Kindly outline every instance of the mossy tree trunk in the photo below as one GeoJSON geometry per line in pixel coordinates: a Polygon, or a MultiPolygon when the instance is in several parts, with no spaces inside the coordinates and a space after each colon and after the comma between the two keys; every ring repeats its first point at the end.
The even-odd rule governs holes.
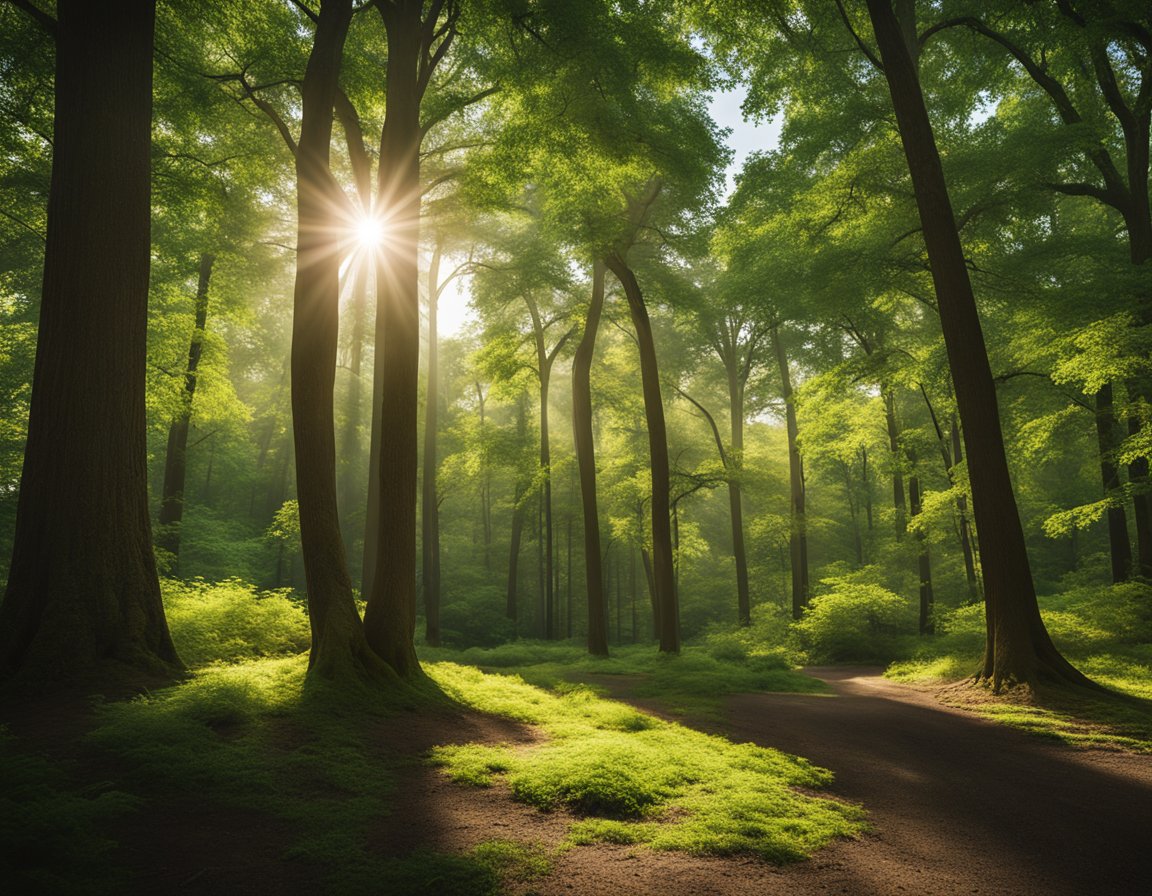
{"type": "Polygon", "coordinates": [[[0,614],[0,676],[18,675],[29,683],[86,677],[117,665],[132,674],[172,672],[180,665],[166,626],[153,554],[147,494],[145,391],[146,336],[150,249],[150,155],[154,0],[59,0],[55,22],[43,14],[36,19],[56,37],[55,115],[42,296],[28,430],[9,579],[0,614]]]}

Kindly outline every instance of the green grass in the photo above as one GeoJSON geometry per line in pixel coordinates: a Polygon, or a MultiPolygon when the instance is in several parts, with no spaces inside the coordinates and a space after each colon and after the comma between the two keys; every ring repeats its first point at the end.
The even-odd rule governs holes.
{"type": "Polygon", "coordinates": [[[540,728],[548,740],[530,747],[494,749],[484,744],[441,747],[433,751],[431,760],[457,781],[483,787],[502,777],[516,799],[545,811],[565,808],[585,817],[572,831],[573,842],[584,843],[599,839],[712,855],[745,854],[780,863],[800,859],[835,838],[857,835],[864,827],[861,809],[801,792],[796,787],[819,788],[830,782],[831,774],[799,758],[750,744],[738,744],[649,716],[583,688],[568,688],[562,693],[549,692],[516,676],[489,674],[468,666],[440,662],[428,668],[433,680],[456,700],[475,709],[511,718],[540,728]]]}
{"type": "Polygon", "coordinates": [[[540,687],[558,691],[577,683],[599,690],[614,679],[631,696],[656,699],[667,712],[707,719],[720,715],[724,696],[761,691],[801,693],[831,693],[827,684],[797,671],[780,651],[754,652],[730,632],[711,636],[704,644],[686,646],[679,655],[661,655],[650,645],[635,645],[613,649],[611,657],[593,657],[581,646],[543,642],[519,642],[490,649],[473,648],[463,651],[423,648],[420,653],[426,660],[455,662],[493,671],[507,670],[540,687]]]}

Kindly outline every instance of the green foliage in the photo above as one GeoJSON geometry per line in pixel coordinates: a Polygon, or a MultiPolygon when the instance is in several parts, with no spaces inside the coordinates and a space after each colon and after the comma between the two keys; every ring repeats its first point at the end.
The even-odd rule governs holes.
{"type": "Polygon", "coordinates": [[[310,642],[310,632],[305,609],[284,590],[260,592],[253,586],[236,579],[213,583],[197,580],[186,582],[165,580],[162,590],[166,614],[177,651],[187,665],[194,668],[214,662],[236,662],[247,659],[297,653],[307,649],[310,642]]]}
{"type": "Polygon", "coordinates": [[[554,694],[528,684],[518,676],[487,675],[473,668],[440,662],[430,667],[430,674],[445,692],[472,707],[539,726],[550,739],[530,748],[494,750],[482,745],[456,746],[434,750],[431,759],[457,780],[486,785],[494,774],[503,774],[516,798],[546,811],[563,807],[590,818],[572,828],[573,842],[607,841],[644,843],[657,848],[712,854],[750,853],[775,862],[798,860],[833,837],[850,836],[860,830],[860,813],[853,807],[801,794],[792,787],[819,787],[830,781],[830,775],[803,760],[749,744],[737,744],[647,716],[578,687],[554,694]]]}
{"type": "Polygon", "coordinates": [[[802,617],[793,624],[793,630],[803,648],[813,661],[836,662],[880,662],[889,660],[906,648],[907,637],[915,631],[916,619],[911,603],[906,599],[879,585],[858,581],[853,576],[837,579],[824,579],[821,584],[827,591],[812,598],[802,617]]]}

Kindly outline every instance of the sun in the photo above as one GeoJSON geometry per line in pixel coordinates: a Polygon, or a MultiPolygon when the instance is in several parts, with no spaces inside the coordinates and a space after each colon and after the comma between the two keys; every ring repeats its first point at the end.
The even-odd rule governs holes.
{"type": "Polygon", "coordinates": [[[359,249],[366,251],[375,251],[381,248],[385,239],[385,229],[382,221],[378,217],[368,214],[357,217],[353,223],[352,236],[359,249]]]}

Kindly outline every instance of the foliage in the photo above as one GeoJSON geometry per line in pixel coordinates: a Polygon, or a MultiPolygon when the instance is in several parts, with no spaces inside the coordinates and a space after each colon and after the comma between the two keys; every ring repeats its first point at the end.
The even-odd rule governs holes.
{"type": "Polygon", "coordinates": [[[307,650],[310,638],[307,617],[302,607],[286,590],[262,592],[236,578],[213,584],[198,579],[187,583],[170,579],[165,581],[162,589],[166,615],[179,655],[193,669],[214,662],[236,662],[247,659],[278,656],[307,650]]]}
{"type": "Polygon", "coordinates": [[[794,623],[793,631],[811,660],[829,662],[881,662],[889,659],[906,648],[906,637],[914,632],[916,621],[913,609],[908,600],[879,585],[860,581],[855,577],[822,580],[821,585],[826,591],[814,597],[801,618],[794,623]]]}

